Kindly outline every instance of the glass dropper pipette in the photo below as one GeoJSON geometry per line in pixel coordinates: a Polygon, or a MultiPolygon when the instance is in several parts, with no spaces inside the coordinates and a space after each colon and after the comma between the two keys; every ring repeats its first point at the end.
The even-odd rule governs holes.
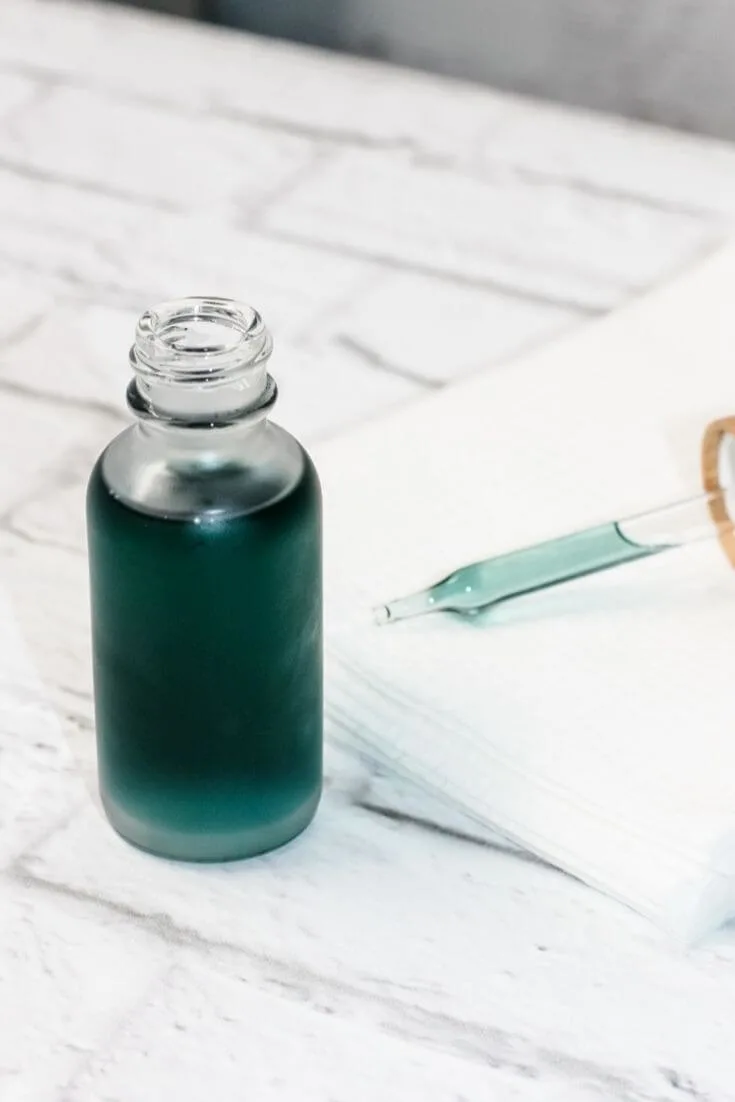
{"type": "Polygon", "coordinates": [[[431,587],[377,607],[374,611],[377,623],[386,624],[436,611],[475,612],[501,602],[695,542],[732,533],[728,495],[719,489],[622,520],[614,521],[461,567],[431,587]]]}

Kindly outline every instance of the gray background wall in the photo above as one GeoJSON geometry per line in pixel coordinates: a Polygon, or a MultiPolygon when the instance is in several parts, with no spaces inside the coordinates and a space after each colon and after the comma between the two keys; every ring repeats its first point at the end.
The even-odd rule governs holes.
{"type": "Polygon", "coordinates": [[[120,0],[120,2],[126,3],[131,6],[145,8],[169,14],[174,14],[198,19],[202,14],[201,0],[120,0]]]}
{"type": "Polygon", "coordinates": [[[345,0],[348,45],[357,48],[374,46],[385,56],[439,71],[484,80],[501,87],[713,134],[735,137],[735,0],[345,0]]]}
{"type": "Polygon", "coordinates": [[[199,5],[200,11],[224,22],[263,32],[327,45],[448,74],[485,81],[496,86],[720,136],[735,138],[735,0],[149,0],[152,6],[199,5]]]}

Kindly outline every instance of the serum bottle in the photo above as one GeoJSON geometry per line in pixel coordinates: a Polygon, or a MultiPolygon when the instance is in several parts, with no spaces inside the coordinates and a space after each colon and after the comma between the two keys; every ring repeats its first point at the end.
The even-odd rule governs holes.
{"type": "Polygon", "coordinates": [[[322,773],[322,612],[320,487],[311,459],[294,438],[268,420],[277,390],[266,369],[273,344],[256,310],[226,299],[194,298],[167,303],[146,312],[139,321],[130,357],[134,375],[126,396],[137,421],[109,444],[95,465],[88,487],[87,504],[95,705],[100,793],[109,822],[121,836],[140,848],[168,858],[205,862],[243,858],[281,846],[303,830],[314,816],[320,797],[322,773]]]}

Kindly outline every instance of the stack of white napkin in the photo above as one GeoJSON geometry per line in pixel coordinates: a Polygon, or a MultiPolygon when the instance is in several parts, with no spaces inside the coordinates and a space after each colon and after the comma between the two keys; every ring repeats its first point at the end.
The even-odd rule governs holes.
{"type": "Polygon", "coordinates": [[[384,760],[529,849],[639,910],[689,942],[735,915],[735,574],[715,539],[516,600],[473,620],[438,614],[382,628],[372,624],[370,606],[428,585],[462,564],[690,496],[700,488],[700,434],[709,420],[735,413],[735,249],[731,246],[667,288],[520,361],[500,366],[326,445],[316,454],[327,498],[328,711],[384,760]]]}

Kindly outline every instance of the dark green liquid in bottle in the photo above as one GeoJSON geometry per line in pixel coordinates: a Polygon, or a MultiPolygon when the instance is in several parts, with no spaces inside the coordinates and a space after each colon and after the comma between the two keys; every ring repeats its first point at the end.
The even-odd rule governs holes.
{"type": "Polygon", "coordinates": [[[103,802],[112,825],[129,841],[158,855],[189,860],[223,860],[251,856],[287,842],[309,824],[319,803],[322,771],[322,621],[320,501],[318,478],[306,456],[302,475],[289,492],[271,504],[244,515],[203,514],[190,519],[168,519],[135,510],[114,497],[103,479],[101,459],[92,473],[87,500],[99,778],[103,802]]]}

